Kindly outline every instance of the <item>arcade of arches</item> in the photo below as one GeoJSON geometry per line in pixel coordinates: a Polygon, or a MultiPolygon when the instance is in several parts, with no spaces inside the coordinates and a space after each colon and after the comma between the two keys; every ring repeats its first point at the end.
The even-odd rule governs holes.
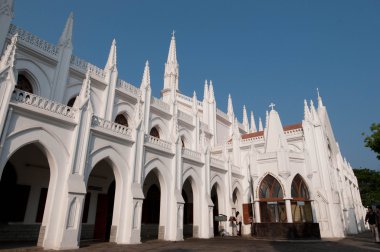
{"type": "Polygon", "coordinates": [[[267,175],[261,182],[259,190],[260,212],[260,218],[262,223],[275,223],[298,222],[313,222],[311,203],[308,190],[304,181],[298,173],[292,181],[291,190],[291,200],[287,199],[284,199],[283,189],[278,181],[272,175],[267,175]]]}
{"type": "Polygon", "coordinates": [[[21,239],[27,241],[33,241],[37,243],[40,226],[43,220],[45,209],[45,204],[47,199],[50,176],[50,170],[48,161],[42,147],[38,144],[28,144],[17,151],[12,155],[6,164],[3,171],[0,182],[0,200],[2,203],[0,209],[0,231],[3,235],[0,236],[0,241],[8,239],[13,236],[17,236],[21,239]]]}

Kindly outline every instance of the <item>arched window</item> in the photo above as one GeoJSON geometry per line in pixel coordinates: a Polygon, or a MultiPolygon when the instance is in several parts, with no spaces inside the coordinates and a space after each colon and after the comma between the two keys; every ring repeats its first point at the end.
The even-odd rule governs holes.
{"type": "Polygon", "coordinates": [[[293,220],[295,222],[313,222],[311,204],[310,199],[309,192],[305,183],[301,176],[298,173],[294,178],[292,183],[291,190],[291,196],[292,198],[291,205],[293,220]]]}
{"type": "Polygon", "coordinates": [[[76,99],[76,96],[73,97],[68,101],[67,106],[72,107],[73,107],[74,104],[76,99]]]}
{"type": "Polygon", "coordinates": [[[160,138],[159,132],[156,127],[153,127],[150,131],[150,135],[157,138],[160,138]]]}
{"type": "Polygon", "coordinates": [[[117,123],[125,126],[128,127],[128,121],[126,117],[122,114],[120,114],[116,116],[115,121],[117,123]]]}
{"type": "Polygon", "coordinates": [[[279,182],[271,175],[267,175],[262,181],[260,185],[259,192],[260,207],[261,217],[261,222],[287,222],[285,203],[283,199],[283,193],[282,188],[279,182]]]}
{"type": "Polygon", "coordinates": [[[31,83],[28,78],[24,75],[23,74],[19,74],[17,80],[16,88],[30,93],[33,93],[33,88],[31,83]]]}

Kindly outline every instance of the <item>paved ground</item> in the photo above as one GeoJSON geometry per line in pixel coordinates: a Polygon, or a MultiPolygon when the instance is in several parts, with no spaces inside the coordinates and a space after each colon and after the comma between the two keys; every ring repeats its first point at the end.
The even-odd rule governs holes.
{"type": "MultiPolygon", "coordinates": [[[[82,243],[80,249],[75,251],[80,252],[89,251],[93,252],[100,251],[165,251],[172,252],[176,251],[180,252],[201,251],[250,251],[281,252],[279,251],[303,252],[324,251],[345,252],[380,251],[380,243],[374,243],[369,232],[366,232],[361,234],[343,239],[335,239],[288,241],[279,241],[259,240],[248,237],[219,237],[211,239],[187,239],[182,242],[152,241],[148,241],[138,245],[119,245],[111,243],[82,243]]],[[[29,244],[0,244],[0,251],[44,251],[40,248],[34,247],[29,244]]]]}

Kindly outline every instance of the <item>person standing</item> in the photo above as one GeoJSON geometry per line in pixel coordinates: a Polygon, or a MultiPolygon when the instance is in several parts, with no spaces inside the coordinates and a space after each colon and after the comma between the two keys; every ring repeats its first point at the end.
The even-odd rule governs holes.
{"type": "Polygon", "coordinates": [[[237,232],[238,236],[241,236],[242,220],[242,218],[238,210],[236,213],[236,222],[238,227],[238,231],[237,232]]]}
{"type": "Polygon", "coordinates": [[[380,237],[380,205],[377,205],[376,208],[376,222],[378,231],[379,239],[380,237]]]}
{"type": "Polygon", "coordinates": [[[372,232],[373,237],[374,237],[376,242],[379,242],[379,235],[377,223],[377,216],[375,212],[373,210],[371,206],[369,206],[367,212],[366,216],[365,217],[365,222],[369,224],[371,232],[372,232]]]}

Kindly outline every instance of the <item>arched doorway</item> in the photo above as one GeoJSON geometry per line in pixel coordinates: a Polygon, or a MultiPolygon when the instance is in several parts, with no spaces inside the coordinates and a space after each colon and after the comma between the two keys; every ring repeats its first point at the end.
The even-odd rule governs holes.
{"type": "Polygon", "coordinates": [[[87,191],[82,218],[82,223],[81,240],[112,241],[111,232],[113,219],[115,192],[116,184],[112,166],[109,160],[103,159],[95,165],[90,174],[87,185],[87,191]]]}
{"type": "Polygon", "coordinates": [[[149,135],[154,136],[152,137],[160,138],[159,129],[158,131],[157,127],[153,127],[150,131],[149,135]]]}
{"type": "Polygon", "coordinates": [[[26,74],[21,73],[19,75],[18,73],[17,83],[15,87],[16,88],[26,92],[33,93],[33,87],[30,81],[25,75],[26,74]]]}
{"type": "Polygon", "coordinates": [[[214,205],[213,210],[213,218],[214,226],[213,224],[214,232],[214,236],[218,236],[219,234],[219,222],[217,221],[215,221],[215,216],[218,216],[219,214],[219,204],[218,189],[219,185],[216,183],[215,183],[212,188],[211,193],[211,199],[214,205]]]}
{"type": "Polygon", "coordinates": [[[186,179],[186,180],[183,185],[182,192],[182,196],[185,202],[184,206],[183,223],[183,237],[186,238],[193,237],[193,230],[194,216],[193,218],[194,209],[193,192],[190,178],[186,179]]]}
{"type": "Polygon", "coordinates": [[[292,199],[291,204],[291,208],[292,212],[293,222],[313,222],[311,203],[308,189],[304,181],[298,173],[294,178],[292,182],[291,191],[291,195],[292,199]]]}
{"type": "Polygon", "coordinates": [[[69,101],[68,100],[67,106],[72,107],[73,107],[74,103],[75,103],[76,99],[77,96],[72,97],[69,101]]]}
{"type": "Polygon", "coordinates": [[[33,143],[22,147],[11,156],[5,166],[1,176],[0,185],[0,242],[7,241],[28,241],[37,244],[40,227],[44,216],[46,199],[47,199],[50,177],[50,168],[44,148],[39,143],[33,143]]]}
{"type": "Polygon", "coordinates": [[[118,114],[115,119],[115,122],[121,125],[128,127],[128,122],[127,117],[122,114],[118,114]]]}
{"type": "Polygon", "coordinates": [[[159,231],[160,220],[161,200],[161,189],[160,185],[159,180],[155,172],[156,171],[151,171],[145,179],[143,186],[143,191],[145,198],[143,202],[142,212],[141,229],[141,240],[147,240],[158,239],[159,231]]]}
{"type": "Polygon", "coordinates": [[[283,191],[281,186],[279,182],[271,175],[267,175],[262,181],[260,185],[259,193],[261,222],[273,223],[275,222],[286,223],[287,221],[285,202],[283,199],[283,191]]]}

